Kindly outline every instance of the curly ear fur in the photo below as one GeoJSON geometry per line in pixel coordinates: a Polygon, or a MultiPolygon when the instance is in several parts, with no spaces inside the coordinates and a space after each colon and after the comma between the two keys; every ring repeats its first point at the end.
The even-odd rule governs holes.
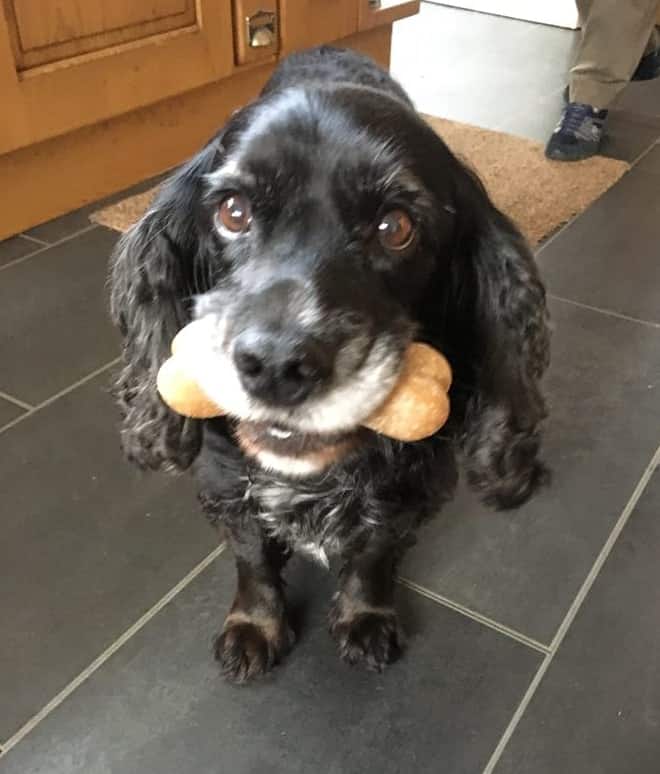
{"type": "Polygon", "coordinates": [[[463,449],[466,455],[468,479],[488,503],[503,508],[516,506],[527,500],[539,486],[548,480],[548,471],[537,457],[540,445],[539,425],[546,415],[545,403],[538,383],[549,362],[549,332],[544,288],[539,279],[533,259],[522,237],[503,219],[498,218],[480,240],[473,259],[476,278],[476,333],[482,353],[477,374],[478,389],[467,404],[463,449]]]}
{"type": "Polygon", "coordinates": [[[158,395],[156,388],[156,375],[161,364],[168,357],[172,338],[189,320],[192,294],[199,289],[199,278],[206,275],[205,256],[197,220],[201,216],[196,208],[203,195],[203,175],[214,169],[219,157],[219,143],[216,138],[163,186],[150,210],[119,242],[111,265],[111,314],[123,337],[123,366],[115,386],[115,393],[123,415],[122,438],[124,451],[129,459],[144,468],[182,470],[189,466],[199,451],[201,439],[200,423],[177,415],[167,408],[158,395]]]}
{"type": "Polygon", "coordinates": [[[539,276],[533,256],[523,237],[510,220],[494,207],[481,183],[468,169],[457,177],[455,205],[457,220],[446,301],[450,310],[444,328],[457,362],[456,387],[462,422],[461,444],[468,481],[487,504],[500,508],[516,507],[526,501],[548,478],[548,470],[538,458],[540,443],[540,424],[547,413],[539,382],[549,363],[550,339],[545,290],[539,276]],[[461,334],[454,338],[449,328],[452,324],[461,334]]]}

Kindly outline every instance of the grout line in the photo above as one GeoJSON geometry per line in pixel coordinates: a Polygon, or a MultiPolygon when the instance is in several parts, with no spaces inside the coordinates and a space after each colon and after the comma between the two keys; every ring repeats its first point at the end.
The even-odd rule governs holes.
{"type": "Polygon", "coordinates": [[[11,395],[0,390],[0,397],[6,401],[11,403],[21,408],[29,411],[34,409],[34,406],[19,399],[11,395]]]}
{"type": "MultiPolygon", "coordinates": [[[[543,258],[541,254],[545,249],[549,245],[570,226],[581,217],[587,213],[597,202],[600,199],[621,182],[624,177],[631,173],[638,163],[644,159],[656,146],[660,145],[660,139],[656,139],[655,141],[630,162],[622,162],[627,164],[628,168],[618,180],[609,188],[604,191],[584,210],[576,214],[563,224],[542,243],[532,247],[535,261],[540,267],[543,274],[543,268],[539,263],[539,258],[543,258]]],[[[655,324],[632,318],[621,317],[628,319],[650,325],[655,324]]],[[[604,313],[609,313],[605,310],[599,309],[595,307],[589,307],[585,305],[585,308],[591,308],[604,313]]],[[[612,316],[617,316],[616,313],[611,312],[612,316]]],[[[612,159],[616,161],[624,161],[620,159],[612,159]]],[[[569,300],[556,297],[560,300],[569,300]]]]}
{"type": "Polygon", "coordinates": [[[580,608],[629,518],[644,492],[656,469],[660,464],[660,445],[655,452],[628,501],[607,540],[574,600],[572,605],[555,635],[551,644],[551,650],[553,654],[557,651],[568,629],[580,608]]]}
{"type": "Polygon", "coordinates": [[[524,713],[532,700],[539,685],[549,668],[570,627],[573,622],[634,509],[642,495],[655,470],[660,464],[660,447],[659,445],[645,470],[610,534],[578,592],[552,641],[550,650],[541,664],[503,734],[482,774],[492,774],[505,748],[516,729],[524,713]]]}
{"type": "Polygon", "coordinates": [[[402,585],[437,603],[463,615],[487,627],[545,655],[550,654],[550,647],[539,642],[530,637],[458,603],[413,582],[405,578],[399,577],[398,582],[402,585]]]}
{"type": "Polygon", "coordinates": [[[634,159],[629,163],[629,172],[653,150],[659,142],[657,136],[656,139],[634,159]]]}
{"type": "Polygon", "coordinates": [[[121,358],[118,357],[107,363],[88,374],[77,381],[56,393],[40,403],[32,407],[23,414],[6,424],[0,427],[0,434],[20,423],[29,417],[50,405],[57,400],[93,379],[120,362],[121,358]]]}
{"type": "Polygon", "coordinates": [[[102,666],[127,642],[137,633],[198,576],[217,558],[221,555],[226,545],[222,543],[212,551],[154,605],[139,618],[117,639],[108,647],[38,712],[1,745],[4,753],[8,752],[59,706],[78,688],[102,666]]]}
{"type": "Polygon", "coordinates": [[[48,242],[43,240],[21,232],[18,236],[19,236],[27,240],[42,246],[51,246],[48,242]]]}
{"type": "Polygon", "coordinates": [[[548,292],[548,297],[560,302],[566,303],[571,305],[608,316],[654,328],[660,329],[660,323],[644,320],[610,310],[598,307],[563,297],[548,292]]]}
{"type": "MultiPolygon", "coordinates": [[[[636,159],[632,162],[626,162],[620,159],[611,159],[627,164],[628,168],[624,172],[610,187],[605,190],[593,201],[584,209],[575,214],[557,228],[549,237],[538,244],[531,247],[536,262],[540,267],[543,275],[543,267],[539,263],[539,258],[542,258],[542,252],[561,235],[564,231],[575,223],[579,219],[589,212],[596,203],[611,190],[620,183],[622,179],[632,171],[633,167],[638,161],[642,159],[651,148],[648,148],[636,159]]],[[[606,159],[612,157],[602,157],[606,159]]]]}
{"type": "Polygon", "coordinates": [[[54,247],[58,246],[99,227],[97,223],[89,223],[91,224],[72,233],[65,236],[57,241],[43,245],[34,251],[6,263],[0,266],[0,272],[13,267],[26,261],[54,247]]]}

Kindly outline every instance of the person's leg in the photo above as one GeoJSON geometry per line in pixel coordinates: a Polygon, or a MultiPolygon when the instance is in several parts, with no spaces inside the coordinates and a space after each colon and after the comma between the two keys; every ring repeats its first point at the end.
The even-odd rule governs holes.
{"type": "Polygon", "coordinates": [[[606,109],[630,80],[644,54],[656,50],[654,27],[659,0],[578,0],[577,3],[582,23],[581,41],[577,51],[576,62],[570,72],[569,91],[571,102],[590,105],[598,109],[606,109]]]}

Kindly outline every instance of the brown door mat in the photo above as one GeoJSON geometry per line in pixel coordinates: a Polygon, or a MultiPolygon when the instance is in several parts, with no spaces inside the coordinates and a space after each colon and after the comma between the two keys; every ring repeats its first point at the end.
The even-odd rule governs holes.
{"type": "MultiPolygon", "coordinates": [[[[542,144],[523,138],[427,115],[426,119],[453,151],[479,174],[496,204],[516,222],[532,245],[536,245],[555,232],[573,217],[583,211],[622,176],[630,165],[625,162],[598,156],[579,162],[566,163],[549,161],[544,157],[542,144]]],[[[92,221],[119,231],[125,231],[142,216],[150,204],[156,189],[131,197],[91,214],[92,221]]]]}

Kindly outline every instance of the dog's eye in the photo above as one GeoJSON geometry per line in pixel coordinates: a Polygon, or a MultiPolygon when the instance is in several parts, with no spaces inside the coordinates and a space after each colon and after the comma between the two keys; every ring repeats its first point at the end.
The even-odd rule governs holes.
{"type": "Polygon", "coordinates": [[[395,209],[385,214],[381,219],[377,229],[380,242],[386,249],[399,251],[408,247],[413,241],[415,234],[414,225],[409,215],[404,211],[399,209],[395,209]]]}
{"type": "Polygon", "coordinates": [[[218,209],[216,218],[218,228],[223,235],[229,237],[234,237],[248,230],[252,220],[251,208],[248,200],[245,196],[235,193],[226,197],[220,204],[218,209]]]}

